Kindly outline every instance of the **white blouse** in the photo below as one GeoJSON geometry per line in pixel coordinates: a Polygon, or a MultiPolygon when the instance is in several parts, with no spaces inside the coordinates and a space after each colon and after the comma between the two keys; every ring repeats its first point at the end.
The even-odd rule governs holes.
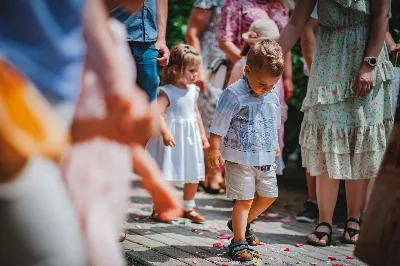
{"type": "Polygon", "coordinates": [[[224,137],[221,141],[221,153],[224,159],[230,161],[250,166],[259,166],[272,165],[275,160],[277,137],[281,122],[281,111],[279,99],[279,93],[276,86],[272,91],[261,96],[250,94],[245,80],[241,79],[230,86],[221,94],[214,116],[210,131],[211,133],[224,137]]]}

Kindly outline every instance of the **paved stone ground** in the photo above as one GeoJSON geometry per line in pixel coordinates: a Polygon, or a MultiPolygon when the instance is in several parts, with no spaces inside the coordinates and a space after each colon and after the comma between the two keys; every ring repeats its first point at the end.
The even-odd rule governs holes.
{"type": "MultiPolygon", "coordinates": [[[[187,220],[180,220],[170,224],[155,223],[147,218],[151,213],[151,200],[147,192],[139,188],[139,184],[136,179],[134,186],[133,196],[129,205],[129,218],[125,225],[129,235],[121,245],[125,253],[128,265],[196,265],[200,266],[217,265],[241,265],[227,258],[227,247],[229,240],[220,238],[227,238],[233,234],[227,229],[226,224],[231,214],[232,202],[221,196],[213,196],[202,193],[198,193],[196,202],[199,210],[209,220],[203,225],[192,224],[187,220]],[[213,246],[216,242],[223,244],[222,248],[213,246]]],[[[313,230],[315,225],[300,223],[294,220],[294,209],[300,208],[305,196],[286,189],[280,189],[280,197],[267,213],[258,218],[253,227],[260,240],[266,244],[254,248],[260,252],[260,260],[246,265],[366,265],[353,257],[354,245],[342,245],[339,240],[344,229],[334,228],[334,245],[322,248],[305,245],[306,236],[313,230]],[[298,246],[294,244],[304,244],[303,246],[298,246]]]]}

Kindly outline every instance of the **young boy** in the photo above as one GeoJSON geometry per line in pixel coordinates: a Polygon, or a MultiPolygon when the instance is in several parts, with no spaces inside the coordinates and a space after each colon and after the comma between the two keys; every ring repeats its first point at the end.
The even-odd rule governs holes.
{"type": "Polygon", "coordinates": [[[210,141],[211,146],[208,161],[209,166],[213,168],[220,166],[225,158],[226,171],[225,175],[228,198],[236,200],[232,214],[232,220],[228,222],[228,227],[234,232],[234,238],[229,246],[229,256],[238,261],[249,261],[254,258],[248,245],[255,246],[260,242],[250,227],[250,223],[270,206],[275,200],[278,195],[275,160],[280,152],[277,140],[280,124],[280,112],[279,93],[275,86],[283,72],[283,56],[281,48],[275,40],[262,40],[253,45],[248,54],[243,78],[228,87],[222,94],[219,100],[210,131],[211,132],[210,141]]]}

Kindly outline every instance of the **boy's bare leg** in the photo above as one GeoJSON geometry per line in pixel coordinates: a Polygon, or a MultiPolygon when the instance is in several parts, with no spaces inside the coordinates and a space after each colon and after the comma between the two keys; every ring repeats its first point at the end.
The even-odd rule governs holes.
{"type": "Polygon", "coordinates": [[[252,204],[248,215],[247,224],[251,223],[254,219],[255,219],[267,209],[268,209],[271,204],[277,199],[275,198],[268,198],[257,195],[254,199],[252,204]]]}
{"type": "Polygon", "coordinates": [[[236,242],[240,240],[244,240],[245,238],[246,227],[250,209],[251,209],[253,201],[253,199],[249,199],[251,200],[236,200],[236,201],[233,208],[232,215],[232,222],[234,237],[234,241],[236,242]]]}

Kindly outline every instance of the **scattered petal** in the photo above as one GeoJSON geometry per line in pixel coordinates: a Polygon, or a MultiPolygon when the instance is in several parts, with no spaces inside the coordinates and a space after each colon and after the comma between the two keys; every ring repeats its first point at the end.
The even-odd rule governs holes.
{"type": "Polygon", "coordinates": [[[191,232],[195,232],[196,230],[197,229],[193,228],[192,227],[191,232]]]}
{"type": "Polygon", "coordinates": [[[334,258],[336,257],[328,256],[328,260],[332,261],[336,261],[338,259],[334,258]]]}
{"type": "Polygon", "coordinates": [[[268,212],[263,216],[270,218],[277,218],[281,216],[277,213],[274,213],[268,212]]]}
{"type": "Polygon", "coordinates": [[[261,246],[264,246],[268,244],[264,242],[259,242],[260,247],[261,246]]]}
{"type": "Polygon", "coordinates": [[[142,228],[142,226],[140,225],[136,225],[137,228],[142,228]]]}
{"type": "Polygon", "coordinates": [[[223,247],[223,244],[221,242],[217,242],[213,244],[213,247],[223,247]]]}
{"type": "Polygon", "coordinates": [[[287,252],[291,250],[289,248],[285,248],[284,251],[287,252]]]}
{"type": "Polygon", "coordinates": [[[289,216],[283,218],[282,217],[281,222],[286,223],[288,223],[292,221],[292,218],[289,216]]]}
{"type": "Polygon", "coordinates": [[[294,246],[297,247],[301,247],[305,245],[300,243],[299,243],[295,243],[294,246]]]}
{"type": "Polygon", "coordinates": [[[355,259],[354,258],[350,256],[347,256],[346,259],[351,260],[355,259]]]}
{"type": "Polygon", "coordinates": [[[229,240],[233,237],[231,235],[225,234],[219,234],[218,237],[218,239],[224,239],[229,240]]]}

